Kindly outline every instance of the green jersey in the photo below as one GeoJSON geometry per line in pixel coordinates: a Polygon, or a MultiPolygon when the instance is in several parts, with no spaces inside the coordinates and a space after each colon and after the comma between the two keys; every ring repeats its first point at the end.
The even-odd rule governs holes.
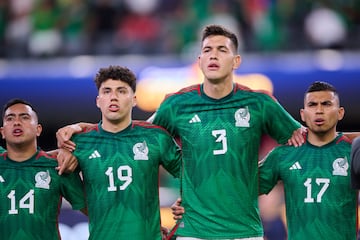
{"type": "Polygon", "coordinates": [[[0,154],[6,151],[5,150],[5,149],[0,146],[0,154]]]}
{"type": "Polygon", "coordinates": [[[335,140],[321,147],[314,146],[307,142],[300,147],[286,146],[281,146],[276,148],[265,158],[260,168],[260,193],[268,193],[276,185],[278,181],[282,181],[284,186],[288,235],[288,240],[302,240],[306,239],[317,240],[356,240],[357,232],[357,192],[350,187],[350,157],[351,145],[350,140],[340,134],[335,140]]]}
{"type": "Polygon", "coordinates": [[[0,239],[23,240],[34,240],[45,239],[54,240],[60,239],[58,227],[58,217],[63,197],[71,203],[73,208],[78,210],[85,208],[84,194],[81,180],[78,172],[76,173],[59,175],[55,168],[58,162],[42,151],[38,151],[33,157],[28,160],[21,162],[12,161],[8,157],[6,152],[0,155],[0,196],[1,200],[0,209],[0,239]]]}
{"type": "Polygon", "coordinates": [[[218,100],[210,98],[204,94],[202,85],[197,85],[184,89],[177,93],[167,97],[156,112],[154,123],[164,127],[174,136],[180,138],[183,155],[183,170],[181,178],[182,205],[186,210],[180,223],[176,235],[200,238],[242,238],[263,236],[263,232],[258,209],[258,153],[262,134],[268,134],[283,144],[300,125],[270,96],[266,94],[252,91],[238,84],[234,84],[234,90],[227,96],[218,100]]]}
{"type": "Polygon", "coordinates": [[[77,146],[74,154],[78,159],[79,165],[83,175],[88,207],[90,239],[103,240],[123,239],[142,240],[161,240],[160,221],[159,192],[159,166],[161,165],[174,176],[178,177],[181,161],[180,149],[171,136],[162,128],[146,122],[134,121],[130,126],[118,133],[112,133],[104,131],[101,126],[101,122],[92,129],[88,129],[83,133],[75,135],[73,139],[77,146]]]}

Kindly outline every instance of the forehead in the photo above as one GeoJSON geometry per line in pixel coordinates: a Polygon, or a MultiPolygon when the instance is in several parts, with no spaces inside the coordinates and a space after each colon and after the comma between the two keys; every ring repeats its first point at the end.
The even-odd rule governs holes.
{"type": "Polygon", "coordinates": [[[311,92],[306,94],[305,97],[305,102],[317,102],[330,101],[334,101],[337,99],[335,93],[331,91],[317,91],[315,92],[311,92]]]}
{"type": "Polygon", "coordinates": [[[206,47],[212,47],[225,46],[229,48],[230,48],[232,43],[230,39],[224,36],[220,35],[211,35],[204,39],[202,46],[203,48],[206,47]]]}
{"type": "Polygon", "coordinates": [[[121,80],[107,79],[107,80],[103,82],[102,81],[101,88],[115,88],[126,87],[130,87],[127,83],[121,80]]]}
{"type": "Polygon", "coordinates": [[[30,106],[21,103],[15,104],[6,109],[4,116],[11,114],[16,114],[25,113],[32,114],[33,112],[33,111],[30,106]]]}

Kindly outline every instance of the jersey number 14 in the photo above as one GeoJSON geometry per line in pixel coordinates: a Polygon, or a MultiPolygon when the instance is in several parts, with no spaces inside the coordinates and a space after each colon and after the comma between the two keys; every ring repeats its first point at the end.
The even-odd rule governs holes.
{"type": "Polygon", "coordinates": [[[15,190],[11,190],[9,194],[7,196],[10,200],[10,208],[8,212],[10,214],[18,214],[18,208],[19,208],[22,209],[28,209],[30,215],[34,213],[34,190],[32,189],[22,197],[19,201],[18,207],[17,209],[16,205],[17,203],[15,193],[16,193],[15,190]]]}

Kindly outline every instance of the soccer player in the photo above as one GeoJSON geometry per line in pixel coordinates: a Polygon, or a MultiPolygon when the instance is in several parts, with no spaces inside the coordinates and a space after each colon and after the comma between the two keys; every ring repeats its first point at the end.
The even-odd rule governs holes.
{"type": "Polygon", "coordinates": [[[352,143],[351,160],[351,183],[353,188],[356,189],[360,189],[360,137],[357,138],[356,137],[352,143]]]}
{"type": "Polygon", "coordinates": [[[291,117],[273,97],[265,93],[256,92],[233,82],[233,71],[240,66],[241,58],[237,52],[238,46],[237,37],[231,32],[219,25],[210,25],[205,27],[202,37],[201,52],[198,58],[198,63],[204,75],[203,83],[185,88],[174,94],[168,95],[157,110],[153,122],[165,128],[175,137],[180,139],[183,155],[183,167],[181,181],[181,189],[182,205],[186,210],[180,222],[176,233],[178,239],[250,239],[254,240],[263,239],[263,230],[259,215],[258,202],[258,154],[261,138],[266,133],[283,145],[291,138],[294,131],[299,133],[301,125],[291,117]]]}
{"type": "MultiPolygon", "coordinates": [[[[90,239],[103,240],[109,239],[158,240],[162,238],[161,234],[159,196],[159,166],[161,165],[174,176],[179,177],[181,154],[179,146],[165,129],[143,121],[132,121],[132,109],[136,104],[136,77],[128,68],[117,66],[111,66],[100,69],[95,78],[95,82],[98,89],[98,95],[95,102],[102,115],[102,119],[99,123],[87,128],[82,132],[74,135],[72,141],[77,145],[73,153],[77,157],[85,185],[89,215],[89,221],[90,239]]],[[[59,157],[66,151],[60,150],[59,157]]]]}
{"type": "Polygon", "coordinates": [[[37,137],[41,134],[42,128],[38,121],[37,113],[31,105],[22,99],[12,99],[4,106],[3,117],[3,125],[1,128],[1,133],[6,142],[6,151],[0,154],[0,239],[25,239],[29,240],[50,239],[55,240],[60,239],[58,224],[58,217],[62,199],[62,196],[71,203],[73,209],[81,210],[86,214],[83,186],[78,172],[59,176],[55,168],[57,165],[57,161],[46,153],[38,148],[37,143],[37,137]]]}
{"type": "Polygon", "coordinates": [[[286,213],[286,218],[289,240],[302,240],[306,239],[319,240],[327,239],[340,240],[357,240],[357,202],[358,196],[357,191],[351,189],[350,180],[350,161],[351,141],[341,133],[336,132],[337,123],[344,117],[344,108],[340,106],[339,96],[335,88],[330,84],[323,82],[314,82],[308,89],[304,97],[304,108],[300,110],[301,119],[306,123],[308,130],[305,144],[297,148],[292,146],[278,146],[260,163],[260,193],[269,193],[278,182],[282,181],[284,186],[286,213]]]}

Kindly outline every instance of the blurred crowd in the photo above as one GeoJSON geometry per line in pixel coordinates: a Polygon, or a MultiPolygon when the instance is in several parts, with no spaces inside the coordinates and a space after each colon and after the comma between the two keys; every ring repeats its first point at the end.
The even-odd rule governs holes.
{"type": "Polygon", "coordinates": [[[352,0],[307,0],[301,1],[289,0],[132,0],[0,0],[0,58],[9,58],[69,56],[84,54],[99,55],[134,54],[152,55],[157,54],[188,54],[198,49],[199,33],[204,25],[211,23],[221,24],[236,31],[240,40],[241,51],[247,52],[294,51],[322,48],[351,49],[359,49],[360,35],[360,1],[352,0]]]}

